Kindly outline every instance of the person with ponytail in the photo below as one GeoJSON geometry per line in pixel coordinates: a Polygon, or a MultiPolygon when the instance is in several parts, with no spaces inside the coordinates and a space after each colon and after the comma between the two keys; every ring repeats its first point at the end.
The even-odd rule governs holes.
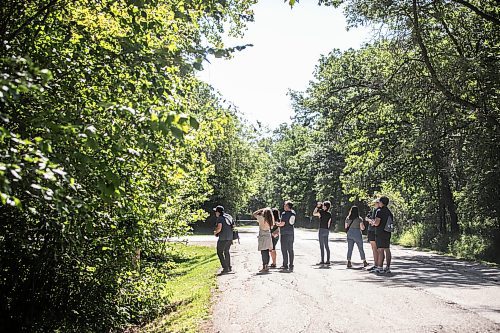
{"type": "Polygon", "coordinates": [[[269,208],[264,208],[256,211],[252,214],[257,220],[259,224],[258,249],[261,253],[263,266],[259,273],[265,273],[269,271],[270,252],[273,248],[273,245],[271,237],[271,229],[274,225],[274,219],[272,210],[269,208]]]}
{"type": "Polygon", "coordinates": [[[352,268],[351,259],[354,245],[356,242],[362,261],[363,259],[363,266],[365,267],[368,265],[363,248],[362,231],[365,227],[362,219],[359,215],[359,210],[357,206],[352,206],[350,210],[349,214],[345,222],[345,227],[347,234],[348,249],[347,256],[347,268],[352,268]]]}

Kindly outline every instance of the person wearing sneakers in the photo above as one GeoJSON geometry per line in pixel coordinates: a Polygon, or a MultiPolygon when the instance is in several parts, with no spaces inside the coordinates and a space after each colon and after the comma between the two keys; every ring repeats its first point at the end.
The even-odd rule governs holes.
{"type": "Polygon", "coordinates": [[[280,269],[287,270],[292,272],[294,268],[294,251],[293,247],[294,239],[294,233],[295,213],[292,209],[294,204],[290,201],[285,201],[284,206],[284,211],[281,216],[280,221],[277,225],[280,227],[280,239],[281,249],[283,257],[283,266],[280,267],[280,269]]]}
{"type": "Polygon", "coordinates": [[[216,228],[214,231],[214,235],[218,237],[217,246],[217,254],[219,258],[221,265],[223,269],[221,273],[222,274],[228,273],[232,270],[229,250],[232,244],[233,238],[233,223],[232,219],[230,215],[224,213],[224,207],[219,205],[213,209],[215,211],[216,219],[216,228]]]}
{"type": "Polygon", "coordinates": [[[271,231],[270,231],[274,224],[274,220],[272,210],[269,208],[264,208],[256,211],[252,214],[257,220],[259,224],[258,249],[261,253],[263,266],[260,272],[264,273],[269,271],[270,251],[273,248],[272,243],[271,235],[271,231]]]}
{"type": "Polygon", "coordinates": [[[365,227],[362,219],[359,215],[359,210],[357,206],[352,206],[350,210],[349,214],[345,222],[345,228],[347,232],[348,251],[347,254],[347,268],[352,268],[351,260],[354,244],[356,244],[359,250],[360,256],[363,261],[363,266],[365,267],[368,265],[363,248],[362,231],[365,227]]]}
{"type": "Polygon", "coordinates": [[[277,224],[279,223],[280,219],[280,213],[278,209],[276,208],[272,208],[273,215],[274,219],[274,225],[271,229],[271,233],[273,248],[270,252],[271,256],[272,264],[268,267],[272,268],[276,268],[276,246],[279,240],[280,230],[278,229],[280,229],[277,224]]]}
{"type": "Polygon", "coordinates": [[[391,272],[390,268],[392,257],[390,249],[390,245],[391,233],[384,230],[385,227],[388,220],[389,216],[393,217],[392,212],[388,209],[389,199],[383,195],[380,199],[380,209],[376,212],[374,224],[377,228],[376,229],[376,242],[378,254],[377,255],[377,267],[375,270],[376,273],[381,274],[386,274],[391,272]],[[384,258],[386,261],[386,269],[383,268],[384,258]]]}
{"type": "Polygon", "coordinates": [[[374,271],[377,267],[377,263],[378,253],[377,249],[375,231],[376,233],[376,226],[374,226],[374,219],[379,208],[380,201],[378,198],[374,200],[373,199],[372,203],[374,207],[373,208],[370,214],[369,213],[366,219],[369,224],[368,223],[367,239],[371,246],[373,255],[373,259],[374,263],[372,267],[366,270],[370,271],[374,271]]]}
{"type": "Polygon", "coordinates": [[[329,230],[331,223],[332,214],[329,212],[331,205],[330,201],[325,201],[324,203],[318,202],[313,212],[313,216],[319,217],[319,228],[318,235],[320,247],[321,257],[321,262],[317,265],[330,265],[330,251],[328,241],[329,243],[329,230]],[[325,263],[324,256],[326,250],[327,259],[325,263]]]}

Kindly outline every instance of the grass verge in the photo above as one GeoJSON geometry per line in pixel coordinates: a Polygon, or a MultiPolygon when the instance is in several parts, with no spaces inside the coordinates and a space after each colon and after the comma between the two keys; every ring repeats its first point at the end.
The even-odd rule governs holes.
{"type": "Polygon", "coordinates": [[[180,263],[172,272],[172,278],[168,283],[167,287],[171,292],[171,306],[166,314],[154,320],[143,327],[138,331],[141,333],[149,333],[170,332],[174,333],[187,332],[198,332],[201,323],[209,317],[210,313],[210,306],[212,292],[216,287],[216,274],[219,264],[214,247],[179,245],[178,249],[187,260],[180,263]]]}

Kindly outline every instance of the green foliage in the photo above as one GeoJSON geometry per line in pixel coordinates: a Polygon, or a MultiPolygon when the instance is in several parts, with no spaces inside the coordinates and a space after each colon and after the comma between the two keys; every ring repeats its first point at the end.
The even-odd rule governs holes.
{"type": "MultiPolygon", "coordinates": [[[[380,38],[358,50],[334,51],[321,58],[315,72],[315,78],[304,93],[292,92],[297,119],[301,124],[315,129],[319,136],[318,141],[328,142],[335,152],[326,158],[326,164],[338,165],[333,174],[341,179],[342,191],[351,202],[363,201],[378,193],[387,194],[393,202],[398,226],[404,242],[441,249],[455,249],[452,243],[465,244],[471,239],[478,241],[478,252],[464,245],[473,255],[498,261],[498,256],[491,256],[500,245],[498,234],[500,230],[499,181],[500,128],[498,62],[492,55],[498,53],[499,33],[498,7],[492,1],[472,2],[418,1],[407,2],[349,1],[319,1],[326,5],[338,6],[343,3],[350,26],[373,24],[381,26],[380,38]],[[469,222],[477,220],[488,221],[489,232],[483,232],[480,224],[469,222]],[[476,234],[481,235],[481,239],[470,236],[476,234]]],[[[306,191],[311,187],[302,187],[306,191]]]]}
{"type": "Polygon", "coordinates": [[[215,167],[215,171],[209,181],[213,186],[214,192],[210,199],[206,204],[206,208],[210,209],[216,205],[223,205],[228,212],[234,215],[244,213],[248,213],[248,203],[250,199],[256,192],[263,176],[262,173],[265,167],[263,163],[265,156],[260,149],[256,148],[254,144],[256,140],[253,136],[251,128],[245,126],[241,120],[235,115],[227,112],[223,112],[217,116],[216,120],[219,127],[217,134],[218,138],[217,146],[211,150],[208,157],[210,161],[215,167]]]}
{"type": "Polygon", "coordinates": [[[189,224],[208,215],[200,208],[214,190],[209,181],[215,170],[209,155],[225,138],[219,136],[220,127],[216,116],[221,114],[236,127],[239,121],[226,110],[216,98],[205,99],[207,88],[195,78],[194,73],[208,54],[228,55],[245,47],[225,48],[219,35],[226,28],[237,34],[252,17],[250,7],[253,1],[67,1],[42,1],[8,2],[0,13],[1,61],[0,84],[0,218],[2,222],[0,229],[0,326],[16,331],[107,331],[131,322],[138,323],[161,312],[170,303],[170,292],[162,287],[171,266],[152,267],[135,259],[139,252],[150,253],[159,239],[185,234],[190,229],[189,224]]]}
{"type": "Polygon", "coordinates": [[[263,180],[260,184],[259,195],[253,198],[253,202],[254,208],[266,206],[282,208],[284,200],[291,200],[294,204],[294,209],[301,215],[307,214],[309,207],[315,200],[314,180],[315,168],[313,151],[305,147],[312,147],[315,135],[313,131],[303,126],[282,124],[279,128],[274,131],[272,136],[263,138],[260,143],[261,147],[265,153],[261,154],[261,158],[264,162],[263,168],[265,172],[263,180]]]}
{"type": "Polygon", "coordinates": [[[479,235],[472,235],[462,234],[459,239],[455,241],[449,245],[449,252],[458,257],[461,258],[472,260],[479,258],[491,259],[485,256],[488,248],[492,247],[491,240],[487,238],[483,237],[479,235]]]}
{"type": "Polygon", "coordinates": [[[420,247],[424,246],[424,228],[425,228],[423,224],[416,224],[406,230],[399,236],[398,240],[398,244],[408,247],[420,247]]]}

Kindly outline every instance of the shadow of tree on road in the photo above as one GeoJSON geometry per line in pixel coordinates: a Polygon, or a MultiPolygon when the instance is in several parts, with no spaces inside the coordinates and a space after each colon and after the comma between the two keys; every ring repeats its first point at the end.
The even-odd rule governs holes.
{"type": "Polygon", "coordinates": [[[409,255],[405,256],[395,256],[391,268],[392,273],[382,276],[373,275],[374,279],[367,279],[366,275],[360,276],[359,281],[363,282],[372,283],[376,279],[383,279],[385,283],[395,286],[414,286],[441,287],[445,286],[456,287],[478,288],[486,286],[500,286],[500,270],[475,263],[472,263],[442,256],[430,257],[422,255],[409,255]]]}

